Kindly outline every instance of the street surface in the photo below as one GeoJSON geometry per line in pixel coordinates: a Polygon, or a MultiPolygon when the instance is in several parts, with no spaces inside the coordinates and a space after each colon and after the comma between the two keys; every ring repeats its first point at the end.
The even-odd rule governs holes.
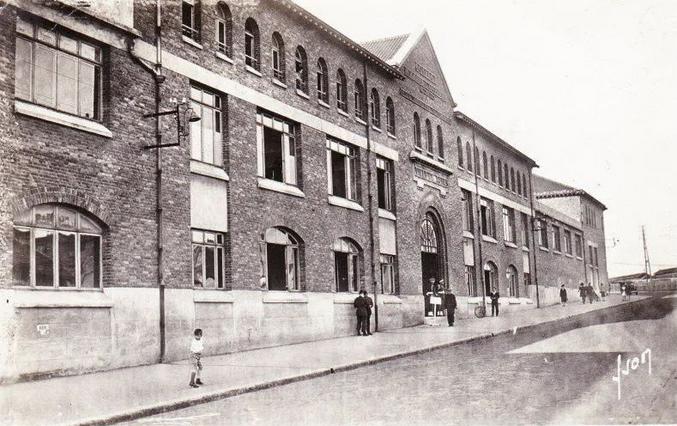
{"type": "MultiPolygon", "coordinates": [[[[180,425],[395,424],[528,424],[539,423],[562,424],[677,423],[677,296],[661,296],[642,302],[586,314],[583,320],[563,320],[556,327],[546,326],[440,350],[213,402],[137,420],[128,424],[139,425],[180,425]],[[618,354],[622,358],[620,382],[621,400],[617,400],[619,383],[611,379],[618,374],[618,354]],[[641,364],[641,354],[650,349],[651,375],[647,356],[641,364]]],[[[209,372],[205,370],[204,381],[209,382],[209,372]]]]}

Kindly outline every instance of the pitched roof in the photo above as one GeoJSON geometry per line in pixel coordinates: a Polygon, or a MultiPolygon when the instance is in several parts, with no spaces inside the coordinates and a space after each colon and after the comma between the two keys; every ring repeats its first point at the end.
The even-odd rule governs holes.
{"type": "Polygon", "coordinates": [[[364,42],[361,43],[362,46],[387,63],[389,63],[411,34],[402,34],[364,42]]]}
{"type": "Polygon", "coordinates": [[[609,278],[610,283],[611,282],[619,282],[637,280],[647,279],[647,274],[644,272],[640,272],[642,273],[638,273],[627,275],[609,278]]]}
{"type": "Polygon", "coordinates": [[[584,190],[572,187],[556,181],[534,174],[533,177],[533,183],[535,190],[534,196],[538,199],[560,198],[580,196],[588,199],[599,205],[604,210],[608,209],[603,203],[584,190]]]}
{"type": "Polygon", "coordinates": [[[677,267],[672,267],[674,268],[668,268],[660,270],[654,273],[653,277],[660,277],[664,276],[671,275],[677,276],[677,267]]]}

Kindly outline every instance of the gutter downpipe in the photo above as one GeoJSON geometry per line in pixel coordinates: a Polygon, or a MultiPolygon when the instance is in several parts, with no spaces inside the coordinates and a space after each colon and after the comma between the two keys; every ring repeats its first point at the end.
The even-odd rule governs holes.
{"type": "Polygon", "coordinates": [[[367,113],[366,122],[367,156],[366,160],[367,164],[368,206],[370,247],[370,274],[372,281],[372,290],[374,298],[374,330],[378,333],[378,314],[377,291],[377,281],[375,275],[374,233],[373,201],[372,184],[371,146],[370,133],[370,125],[369,102],[367,101],[368,91],[367,70],[365,60],[363,62],[364,93],[365,97],[363,101],[364,105],[364,109],[367,113]]]}
{"type": "Polygon", "coordinates": [[[477,231],[478,254],[479,260],[476,270],[479,268],[480,281],[482,290],[482,305],[484,312],[484,317],[486,317],[486,284],[484,281],[484,274],[482,250],[482,236],[480,223],[481,219],[480,200],[478,182],[477,176],[479,172],[477,169],[479,166],[479,160],[475,158],[476,144],[474,127],[472,131],[473,150],[469,160],[472,164],[473,170],[475,189],[476,208],[475,211],[477,215],[476,225],[477,231]]]}
{"type": "Polygon", "coordinates": [[[537,266],[537,251],[535,234],[536,232],[536,217],[534,203],[534,195],[532,180],[532,167],[529,170],[529,186],[531,214],[532,215],[531,222],[532,245],[533,257],[533,261],[534,281],[536,288],[537,309],[540,308],[540,302],[538,281],[537,266]]]}
{"type": "MultiPolygon", "coordinates": [[[[162,158],[161,149],[155,149],[156,155],[156,216],[157,272],[157,279],[159,294],[159,330],[160,346],[159,363],[165,362],[166,355],[165,298],[165,287],[163,269],[163,252],[164,248],[163,237],[162,182],[162,158]]],[[[156,59],[154,67],[149,65],[134,53],[135,40],[129,40],[127,47],[128,53],[136,63],[153,76],[155,84],[155,143],[159,146],[162,142],[162,136],[159,113],[161,104],[161,85],[166,80],[162,72],[161,16],[161,0],[156,0],[156,24],[155,28],[156,44],[156,59]]]]}

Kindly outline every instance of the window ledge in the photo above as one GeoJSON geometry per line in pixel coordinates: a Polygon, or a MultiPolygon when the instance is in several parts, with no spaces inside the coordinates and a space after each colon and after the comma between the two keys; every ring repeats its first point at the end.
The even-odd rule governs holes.
{"type": "Polygon", "coordinates": [[[273,84],[284,89],[286,89],[288,88],[287,84],[284,83],[278,79],[277,78],[273,78],[272,80],[273,84]]]}
{"type": "Polygon", "coordinates": [[[387,136],[392,139],[397,140],[397,137],[393,134],[391,132],[387,132],[387,136]]]}
{"type": "Polygon", "coordinates": [[[15,308],[111,308],[113,305],[113,299],[98,289],[47,289],[32,288],[28,289],[15,289],[13,298],[10,298],[15,308]]]}
{"type": "Polygon", "coordinates": [[[397,295],[391,294],[380,294],[377,296],[377,300],[381,299],[383,300],[383,304],[403,304],[403,301],[397,295]]]}
{"type": "Polygon", "coordinates": [[[229,181],[229,176],[224,170],[217,166],[210,164],[191,159],[190,162],[190,169],[191,173],[193,173],[225,181],[229,181]]]}
{"type": "Polygon", "coordinates": [[[350,118],[350,115],[345,111],[337,107],[337,112],[342,115],[348,118],[350,118]]]}
{"type": "Polygon", "coordinates": [[[482,235],[482,240],[486,242],[489,242],[497,245],[498,241],[492,237],[484,235],[482,235]]]}
{"type": "Polygon", "coordinates": [[[565,256],[569,258],[573,258],[573,255],[569,254],[565,254],[565,256]]]}
{"type": "Polygon", "coordinates": [[[381,208],[378,208],[378,217],[381,218],[396,221],[397,219],[396,215],[389,211],[381,208]]]}
{"type": "Polygon", "coordinates": [[[86,132],[95,134],[109,138],[112,138],[112,132],[101,124],[97,122],[83,118],[66,114],[61,112],[37,105],[19,100],[15,100],[15,109],[16,113],[22,114],[54,123],[86,132]]]}
{"type": "Polygon", "coordinates": [[[260,72],[254,68],[248,65],[245,65],[245,70],[250,73],[259,77],[263,77],[262,76],[261,72],[260,72]]]}
{"type": "Polygon", "coordinates": [[[376,126],[372,124],[371,126],[372,130],[377,131],[375,132],[381,133],[383,132],[380,127],[376,126]]]}
{"type": "Polygon", "coordinates": [[[342,207],[352,210],[358,211],[360,212],[364,212],[364,208],[356,202],[340,197],[332,195],[328,195],[328,203],[335,206],[342,207]]]}
{"type": "Polygon", "coordinates": [[[529,247],[523,246],[522,247],[522,251],[527,252],[531,251],[530,250],[529,247]]]}
{"type": "Polygon", "coordinates": [[[328,109],[331,108],[330,105],[323,101],[324,100],[318,99],[318,103],[319,105],[328,109]]]}
{"type": "Polygon", "coordinates": [[[508,300],[508,304],[520,304],[522,303],[520,299],[518,298],[513,297],[509,297],[508,300]]]}
{"type": "Polygon", "coordinates": [[[203,49],[203,48],[202,44],[199,43],[191,38],[184,35],[182,35],[182,40],[186,43],[190,45],[199,49],[203,49]]]}
{"type": "Polygon", "coordinates": [[[193,301],[197,303],[234,303],[234,298],[231,292],[229,292],[223,289],[196,289],[193,293],[193,301]]]}
{"type": "Polygon", "coordinates": [[[233,59],[222,53],[217,51],[216,53],[215,51],[215,56],[221,60],[222,60],[231,64],[231,65],[234,64],[234,63],[233,59]]]}
{"type": "Polygon", "coordinates": [[[547,252],[551,251],[549,249],[545,247],[539,246],[539,250],[547,252]]]}
{"type": "Polygon", "coordinates": [[[517,249],[517,245],[509,241],[506,241],[504,242],[505,246],[513,248],[517,249]]]}
{"type": "Polygon", "coordinates": [[[266,290],[263,296],[262,302],[270,304],[277,303],[308,303],[308,299],[307,294],[295,291],[266,290]]]}
{"type": "Polygon", "coordinates": [[[305,195],[298,187],[281,182],[269,179],[258,177],[258,187],[260,188],[295,196],[301,198],[305,198],[305,195]]]}
{"type": "Polygon", "coordinates": [[[425,155],[420,152],[418,147],[410,152],[409,158],[414,161],[419,161],[445,172],[450,175],[453,174],[453,170],[445,164],[443,162],[439,162],[432,159],[425,155]]]}
{"type": "Polygon", "coordinates": [[[355,298],[358,297],[358,293],[342,292],[338,293],[338,291],[335,295],[334,300],[334,304],[346,304],[353,305],[355,298]]]}
{"type": "Polygon", "coordinates": [[[356,121],[361,124],[366,126],[368,124],[365,121],[360,118],[356,116],[355,117],[355,121],[356,121]]]}
{"type": "Polygon", "coordinates": [[[296,89],[296,91],[297,95],[307,100],[311,99],[310,98],[308,94],[304,92],[299,89],[296,89]]]}
{"type": "Polygon", "coordinates": [[[582,257],[576,256],[576,259],[581,261],[584,259],[582,257]]]}
{"type": "Polygon", "coordinates": [[[553,254],[561,255],[562,253],[562,252],[557,250],[553,250],[553,254]]]}
{"type": "Polygon", "coordinates": [[[474,234],[472,232],[464,230],[463,233],[463,237],[467,238],[474,239],[474,234]]]}

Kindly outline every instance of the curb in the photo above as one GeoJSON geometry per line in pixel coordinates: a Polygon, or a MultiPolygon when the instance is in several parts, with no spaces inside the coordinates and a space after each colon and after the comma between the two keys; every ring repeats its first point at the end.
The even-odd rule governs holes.
{"type": "Polygon", "coordinates": [[[438,350],[491,338],[550,325],[563,321],[573,319],[594,312],[600,312],[633,303],[645,302],[652,298],[645,298],[602,308],[592,311],[569,315],[552,320],[498,331],[493,333],[486,333],[450,342],[395,354],[379,357],[335,367],[325,368],[299,375],[234,389],[217,391],[204,395],[159,403],[149,406],[135,408],[125,412],[104,417],[86,419],[72,424],[79,425],[108,425],[137,419],[185,408],[196,405],[289,384],[321,377],[336,373],[348,371],[389,361],[426,353],[438,350]]]}

